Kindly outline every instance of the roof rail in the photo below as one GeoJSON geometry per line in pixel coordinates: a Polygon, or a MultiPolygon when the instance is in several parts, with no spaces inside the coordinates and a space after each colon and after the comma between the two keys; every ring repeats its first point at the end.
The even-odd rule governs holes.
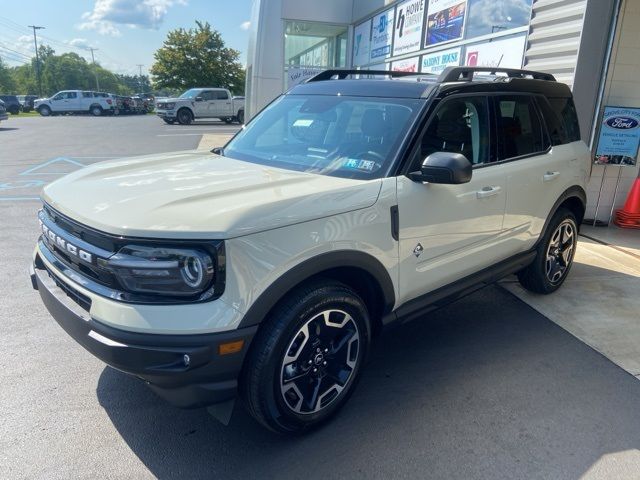
{"type": "Polygon", "coordinates": [[[393,77],[414,76],[420,74],[412,72],[389,71],[385,70],[368,70],[346,69],[330,69],[321,72],[307,80],[306,83],[312,82],[330,80],[334,77],[341,80],[351,75],[377,75],[393,77]]]}
{"type": "Polygon", "coordinates": [[[551,74],[527,70],[495,67],[466,67],[468,66],[454,67],[449,66],[445,68],[438,78],[438,83],[462,81],[472,81],[475,72],[487,72],[493,75],[497,73],[506,73],[509,78],[522,78],[529,76],[537,80],[556,81],[555,77],[551,74]]]}

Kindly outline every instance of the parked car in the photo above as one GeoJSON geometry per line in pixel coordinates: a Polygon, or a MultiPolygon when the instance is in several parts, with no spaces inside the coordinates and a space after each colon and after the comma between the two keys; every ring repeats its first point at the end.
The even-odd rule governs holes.
{"type": "Polygon", "coordinates": [[[1,99],[0,102],[0,121],[7,120],[8,118],[8,116],[5,104],[1,99]]]}
{"type": "Polygon", "coordinates": [[[39,98],[35,95],[18,95],[17,98],[21,106],[21,110],[26,113],[31,112],[34,108],[34,101],[39,98]]]}
{"type": "Polygon", "coordinates": [[[5,107],[8,112],[14,115],[20,114],[21,107],[20,103],[18,99],[15,95],[0,95],[0,99],[5,103],[5,107]]]}
{"type": "Polygon", "coordinates": [[[105,114],[112,114],[115,108],[115,102],[113,97],[108,94],[98,92],[75,90],[65,90],[58,93],[52,97],[47,99],[39,99],[34,102],[34,108],[43,116],[49,116],[53,114],[72,113],[90,113],[91,115],[98,116],[105,114]]]}
{"type": "Polygon", "coordinates": [[[515,271],[525,289],[548,295],[561,287],[571,269],[585,207],[591,153],[581,138],[571,90],[548,74],[519,70],[473,67],[447,67],[440,76],[371,70],[364,79],[362,70],[326,71],[295,87],[271,103],[224,147],[210,152],[173,153],[105,162],[85,168],[47,185],[43,190],[42,233],[33,256],[32,282],[55,320],[83,347],[113,367],[142,379],[159,395],[181,407],[215,405],[214,414],[227,421],[238,393],[251,414],[264,426],[283,433],[302,432],[329,419],[349,398],[363,369],[372,337],[392,325],[423,318],[429,311],[515,271]],[[493,70],[501,75],[477,76],[493,70]]]}
{"type": "Polygon", "coordinates": [[[136,93],[135,96],[137,96],[141,98],[146,102],[147,106],[149,112],[153,111],[153,109],[155,105],[155,98],[153,94],[151,93],[136,93]]]}
{"type": "Polygon", "coordinates": [[[236,101],[232,99],[230,91],[226,89],[216,88],[193,88],[183,93],[179,98],[165,99],[156,102],[156,114],[169,124],[177,123],[187,125],[198,119],[217,118],[228,123],[235,121],[241,124],[244,123],[244,101],[236,101]]]}

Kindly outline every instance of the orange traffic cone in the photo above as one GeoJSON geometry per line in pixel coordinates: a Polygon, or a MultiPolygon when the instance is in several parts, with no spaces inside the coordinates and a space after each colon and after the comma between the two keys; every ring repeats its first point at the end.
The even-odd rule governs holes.
{"type": "Polygon", "coordinates": [[[640,228],[640,178],[636,178],[632,187],[628,195],[627,199],[623,208],[616,211],[614,221],[615,224],[624,228],[640,228]]]}

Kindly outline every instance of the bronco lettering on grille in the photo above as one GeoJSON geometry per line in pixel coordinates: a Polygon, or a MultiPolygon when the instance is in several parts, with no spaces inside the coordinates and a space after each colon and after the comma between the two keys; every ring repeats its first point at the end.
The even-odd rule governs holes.
{"type": "Polygon", "coordinates": [[[41,225],[43,234],[51,244],[73,257],[76,257],[87,263],[93,263],[93,255],[68,242],[67,240],[58,235],[50,229],[43,223],[41,225]]]}

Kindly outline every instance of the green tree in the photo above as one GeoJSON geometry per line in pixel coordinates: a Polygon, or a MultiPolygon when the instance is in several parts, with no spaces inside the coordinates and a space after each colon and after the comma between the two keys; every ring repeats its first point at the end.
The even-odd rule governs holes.
{"type": "Polygon", "coordinates": [[[10,70],[3,62],[0,57],[0,93],[13,93],[15,89],[15,83],[10,70]]]}
{"type": "Polygon", "coordinates": [[[196,28],[188,30],[181,28],[169,32],[167,37],[162,46],[154,55],[156,61],[150,71],[154,80],[155,89],[161,89],[165,88],[183,90],[194,87],[220,87],[227,88],[235,94],[244,94],[245,73],[242,66],[239,62],[239,51],[227,47],[219,32],[212,28],[208,22],[204,23],[196,21],[196,28]]]}

